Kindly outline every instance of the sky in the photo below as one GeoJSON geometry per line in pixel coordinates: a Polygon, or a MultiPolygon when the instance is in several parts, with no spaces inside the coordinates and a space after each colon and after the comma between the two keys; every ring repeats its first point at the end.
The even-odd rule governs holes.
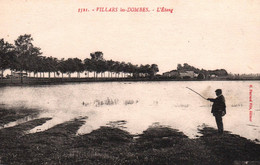
{"type": "Polygon", "coordinates": [[[177,64],[187,63],[198,68],[211,69],[225,69],[230,73],[260,73],[260,0],[198,0],[194,1],[190,0],[108,0],[4,0],[0,0],[0,37],[11,43],[18,38],[19,35],[27,34],[31,34],[34,40],[33,45],[41,48],[43,55],[61,58],[70,58],[77,57],[81,59],[90,58],[90,53],[97,51],[102,51],[106,60],[111,60],[130,62],[134,64],[158,64],[160,73],[176,69],[177,64]],[[98,7],[115,7],[119,8],[138,7],[148,7],[152,12],[97,12],[92,10],[98,7]],[[167,12],[157,12],[157,7],[162,7],[173,9],[173,13],[167,12]],[[91,11],[79,13],[78,8],[87,8],[91,11]]]}

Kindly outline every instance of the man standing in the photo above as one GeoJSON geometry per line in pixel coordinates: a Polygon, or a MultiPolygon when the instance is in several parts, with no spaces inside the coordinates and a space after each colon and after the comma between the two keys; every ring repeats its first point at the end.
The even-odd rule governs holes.
{"type": "Polygon", "coordinates": [[[217,125],[218,129],[218,133],[222,134],[223,132],[223,128],[222,115],[223,117],[226,113],[226,108],[225,99],[223,95],[222,96],[222,91],[221,89],[217,89],[215,92],[217,96],[218,97],[214,99],[210,98],[206,99],[208,100],[212,102],[213,102],[211,113],[215,116],[215,118],[217,125]]]}

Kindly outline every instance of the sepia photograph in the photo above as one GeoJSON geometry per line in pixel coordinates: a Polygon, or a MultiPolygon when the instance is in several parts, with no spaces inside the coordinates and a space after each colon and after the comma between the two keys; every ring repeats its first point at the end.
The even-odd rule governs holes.
{"type": "Polygon", "coordinates": [[[260,0],[199,0],[195,1],[167,0],[8,0],[0,0],[0,165],[62,164],[97,165],[237,165],[260,165],[260,18],[260,0]]]}

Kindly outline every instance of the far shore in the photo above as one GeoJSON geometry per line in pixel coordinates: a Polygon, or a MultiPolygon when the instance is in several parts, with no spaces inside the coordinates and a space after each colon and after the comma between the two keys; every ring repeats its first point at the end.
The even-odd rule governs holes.
{"type": "Polygon", "coordinates": [[[135,82],[150,81],[259,81],[260,79],[233,79],[222,77],[224,78],[204,79],[202,80],[193,78],[185,79],[176,78],[164,77],[156,77],[152,78],[146,77],[132,78],[134,77],[114,78],[100,77],[96,78],[90,77],[79,78],[73,77],[69,78],[67,77],[63,78],[59,77],[53,78],[54,77],[48,78],[49,77],[43,78],[25,77],[21,78],[4,79],[0,79],[0,86],[11,86],[32,85],[49,85],[56,84],[71,83],[92,82],[127,82],[131,81],[135,82]]]}

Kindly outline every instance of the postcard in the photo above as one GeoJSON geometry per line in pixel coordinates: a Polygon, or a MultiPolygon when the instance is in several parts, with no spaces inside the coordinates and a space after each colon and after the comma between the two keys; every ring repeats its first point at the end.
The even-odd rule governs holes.
{"type": "Polygon", "coordinates": [[[260,2],[256,0],[230,0],[226,1],[208,0],[187,1],[173,0],[59,0],[0,0],[0,7],[0,114],[0,164],[248,164],[260,164],[260,80],[260,46],[260,2]]]}

